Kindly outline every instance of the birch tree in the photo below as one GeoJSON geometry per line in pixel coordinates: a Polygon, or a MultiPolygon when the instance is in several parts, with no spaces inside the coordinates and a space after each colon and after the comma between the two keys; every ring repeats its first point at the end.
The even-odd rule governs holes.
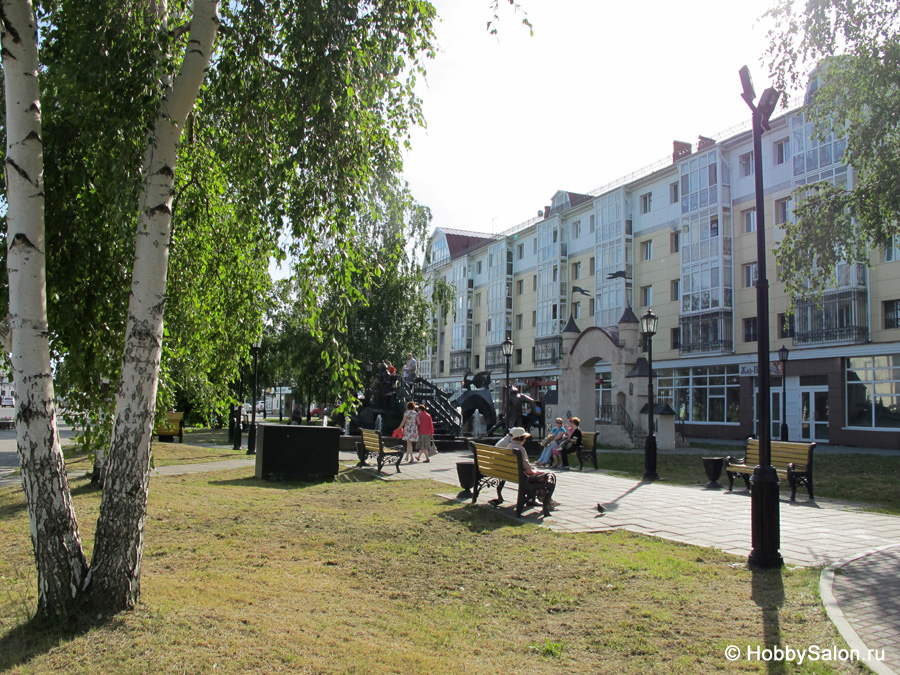
{"type": "MultiPolygon", "coordinates": [[[[76,607],[102,613],[131,608],[139,597],[152,430],[164,333],[170,247],[179,234],[174,229],[179,161],[197,147],[212,152],[224,173],[237,221],[257,224],[252,233],[269,239],[257,248],[265,254],[273,248],[284,223],[289,223],[297,263],[305,270],[301,290],[312,312],[317,306],[315,280],[346,288],[345,306],[359,298],[375,272],[355,245],[365,221],[358,213],[379,208],[378,194],[399,189],[400,153],[411,125],[421,122],[421,110],[412,90],[424,56],[431,53],[433,9],[428,2],[330,3],[297,0],[281,3],[230,3],[223,9],[226,27],[220,34],[220,3],[210,0],[181,3],[119,3],[122,12],[138,12],[152,36],[138,52],[139,76],[156,80],[160,96],[147,131],[138,202],[123,354],[117,387],[114,431],[105,468],[105,484],[91,565],[87,567],[69,494],[57,436],[48,343],[45,281],[38,36],[33,6],[26,0],[2,0],[3,63],[6,97],[9,303],[13,368],[20,392],[17,422],[19,450],[37,564],[40,616],[68,617],[76,607]],[[186,126],[206,143],[184,143],[186,126]],[[352,278],[361,285],[351,289],[346,282],[352,278]]],[[[54,13],[78,3],[47,5],[43,25],[54,26],[54,13]]],[[[333,365],[342,370],[351,366],[348,354],[341,352],[333,365]]],[[[131,132],[146,120],[123,120],[131,132]]]]}
{"type": "Polygon", "coordinates": [[[900,146],[897,142],[900,125],[900,5],[890,0],[861,0],[853,3],[842,0],[778,0],[766,15],[775,23],[770,32],[771,43],[766,56],[777,87],[781,89],[801,87],[812,72],[815,86],[811,88],[804,114],[815,125],[814,135],[823,141],[833,134],[847,138],[843,161],[856,169],[856,184],[848,188],[824,182],[806,186],[795,193],[797,205],[777,254],[790,295],[819,295],[835,281],[834,271],[839,262],[867,261],[871,249],[891,244],[900,234],[900,146]]]}

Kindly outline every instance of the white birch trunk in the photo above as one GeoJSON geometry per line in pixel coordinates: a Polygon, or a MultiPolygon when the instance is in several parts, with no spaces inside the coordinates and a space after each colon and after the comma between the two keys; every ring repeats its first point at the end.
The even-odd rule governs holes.
{"type": "MultiPolygon", "coordinates": [[[[104,489],[88,586],[92,606],[113,611],[132,608],[139,597],[144,525],[148,492],[150,451],[163,331],[176,157],[183,126],[197,98],[208,67],[218,27],[218,0],[194,0],[190,33],[181,67],[173,82],[166,82],[166,91],[159,115],[148,140],[143,167],[144,182],[137,235],[122,372],[118,390],[114,431],[103,479],[104,489]]],[[[157,7],[162,24],[166,9],[163,1],[157,7]]]]}
{"type": "Polygon", "coordinates": [[[17,444],[37,569],[39,617],[65,617],[74,606],[88,571],[72,503],[58,436],[49,349],[46,302],[43,165],[38,64],[37,27],[30,0],[2,0],[2,59],[5,83],[7,147],[4,167],[7,187],[7,244],[12,368],[17,390],[17,444]]]}

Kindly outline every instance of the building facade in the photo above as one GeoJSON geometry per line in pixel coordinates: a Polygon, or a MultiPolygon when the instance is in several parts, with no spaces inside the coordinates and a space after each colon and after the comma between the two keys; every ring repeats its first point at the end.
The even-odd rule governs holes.
{"type": "MultiPolygon", "coordinates": [[[[767,272],[770,283],[771,408],[772,438],[780,438],[783,407],[790,440],[890,448],[900,445],[900,241],[872,251],[868,261],[842,263],[836,271],[837,281],[820,302],[797,297],[793,316],[773,253],[792,215],[791,196],[796,187],[824,181],[853,188],[854,170],[842,162],[847,140],[834,134],[819,139],[800,107],[770,121],[771,129],[763,135],[763,157],[754,157],[750,126],[715,139],[701,136],[696,144],[674,142],[672,157],[588,194],[559,191],[535,218],[497,235],[437,228],[431,238],[428,273],[455,286],[456,302],[446,317],[434,314],[433,343],[421,360],[421,374],[448,390],[459,390],[466,372],[492,371],[497,392],[502,387],[506,364],[500,345],[508,335],[515,345],[510,364],[512,382],[536,398],[557,387],[565,324],[572,318],[579,328],[614,328],[629,306],[638,317],[651,307],[659,316],[659,329],[653,341],[656,398],[669,404],[683,423],[685,436],[739,440],[756,431],[757,316],[755,280],[757,275],[755,161],[763,161],[767,272]],[[790,350],[786,364],[779,361],[778,348],[790,350]]],[[[596,364],[595,409],[574,411],[591,428],[590,419],[599,420],[612,387],[609,363],[596,364]]]]}

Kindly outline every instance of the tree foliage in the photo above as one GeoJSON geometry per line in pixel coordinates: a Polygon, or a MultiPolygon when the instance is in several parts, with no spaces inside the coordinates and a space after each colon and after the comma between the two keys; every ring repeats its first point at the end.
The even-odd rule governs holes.
{"type": "Polygon", "coordinates": [[[820,295],[834,280],[834,270],[839,262],[866,261],[872,248],[882,246],[898,233],[900,210],[900,84],[900,4],[886,0],[809,0],[804,3],[780,0],[766,15],[774,21],[767,57],[777,89],[800,87],[815,67],[817,89],[812,86],[804,113],[813,123],[818,137],[826,140],[831,134],[846,135],[847,144],[844,161],[856,169],[856,183],[847,187],[818,183],[796,191],[793,221],[787,225],[787,236],[776,252],[790,293],[820,295]]]}
{"type": "MultiPolygon", "coordinates": [[[[317,339],[323,339],[321,288],[332,288],[329,331],[346,333],[349,308],[362,299],[382,270],[368,258],[367,235],[404,198],[399,173],[410,126],[423,121],[413,86],[432,47],[433,6],[419,1],[228,3],[220,9],[215,0],[162,3],[57,0],[40,5],[40,66],[30,71],[46,83],[29,121],[41,123],[35,111],[43,108],[49,124],[24,136],[30,163],[42,166],[39,138],[60,166],[47,173],[48,219],[16,195],[15,211],[35,222],[29,242],[17,229],[8,237],[26,245],[47,238],[52,347],[65,365],[69,382],[85,396],[84,406],[103,406],[110,387],[117,393],[104,494],[88,573],[55,435],[53,389],[36,384],[50,381],[49,359],[24,358],[23,326],[45,324],[39,315],[46,292],[42,275],[10,276],[10,296],[31,298],[36,319],[13,316],[13,363],[27,388],[20,416],[19,450],[38,560],[39,613],[64,617],[80,605],[94,612],[130,608],[139,595],[153,411],[157,396],[170,397],[168,381],[212,400],[216,384],[232,380],[260,326],[268,289],[265,273],[270,256],[280,256],[279,235],[286,227],[298,275],[296,291],[317,339]],[[78,574],[59,573],[67,565],[78,574]]],[[[3,0],[3,43],[39,41],[30,3],[22,0],[3,0]]],[[[355,365],[346,345],[322,351],[334,380],[353,378],[355,365]]]]}

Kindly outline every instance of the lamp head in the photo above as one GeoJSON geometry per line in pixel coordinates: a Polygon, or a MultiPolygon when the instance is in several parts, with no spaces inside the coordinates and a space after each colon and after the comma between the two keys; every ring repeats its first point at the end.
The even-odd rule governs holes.
{"type": "Polygon", "coordinates": [[[641,317],[640,321],[642,334],[648,337],[651,337],[656,334],[658,325],[658,316],[648,308],[647,312],[641,317]]]}
{"type": "Polygon", "coordinates": [[[749,69],[746,65],[739,70],[739,74],[743,90],[741,96],[751,108],[755,108],[753,102],[756,97],[749,69]]]}
{"type": "Polygon", "coordinates": [[[514,344],[508,335],[501,345],[501,349],[504,356],[509,357],[513,354],[514,344]]]}
{"type": "Polygon", "coordinates": [[[768,120],[775,109],[781,93],[772,87],[768,87],[763,93],[758,104],[757,109],[762,119],[763,128],[768,128],[768,120]]]}
{"type": "Polygon", "coordinates": [[[786,346],[783,346],[778,350],[779,360],[785,363],[788,359],[789,355],[789,351],[786,346]]]}

